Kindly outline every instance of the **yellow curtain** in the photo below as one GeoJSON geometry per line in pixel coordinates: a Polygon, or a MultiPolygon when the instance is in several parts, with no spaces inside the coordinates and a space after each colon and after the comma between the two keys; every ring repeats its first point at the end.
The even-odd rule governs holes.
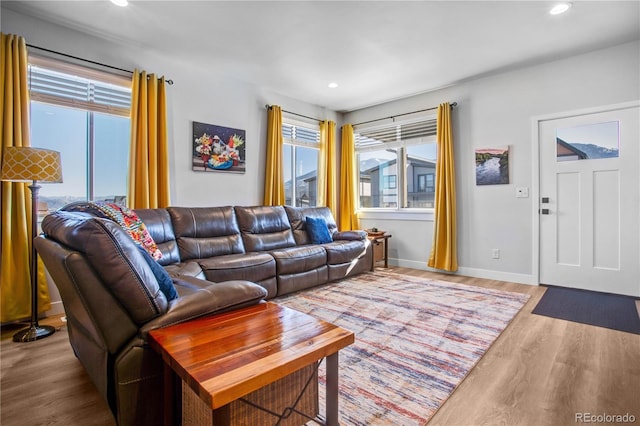
{"type": "Polygon", "coordinates": [[[283,167],[282,152],[283,148],[282,127],[282,112],[279,106],[272,105],[268,108],[267,145],[264,191],[264,199],[263,204],[267,206],[280,205],[285,205],[285,195],[283,177],[283,167]]]}
{"type": "Polygon", "coordinates": [[[169,170],[165,83],[164,77],[159,78],[152,74],[148,74],[144,71],[135,70],[132,79],[131,132],[129,167],[129,181],[127,203],[130,208],[163,208],[170,206],[169,187],[169,170]]]}
{"type": "Polygon", "coordinates": [[[436,164],[435,222],[434,227],[434,238],[430,256],[428,262],[429,267],[450,271],[458,270],[457,250],[456,205],[455,174],[452,131],[451,122],[451,108],[448,102],[438,106],[437,121],[437,146],[438,154],[436,164]]]}
{"type": "Polygon", "coordinates": [[[343,231],[359,229],[358,217],[356,213],[357,205],[357,183],[358,185],[353,125],[347,124],[342,127],[341,173],[340,203],[339,226],[340,230],[343,231]]]}
{"type": "MultiPolygon", "coordinates": [[[[2,204],[0,208],[1,217],[0,240],[0,322],[3,323],[31,317],[30,257],[32,252],[31,207],[31,194],[25,183],[3,181],[0,188],[2,204]]],[[[1,38],[0,67],[0,136],[2,140],[2,148],[10,146],[30,146],[29,131],[29,98],[27,82],[27,54],[26,43],[23,37],[9,34],[0,33],[1,38]]],[[[50,300],[42,262],[38,261],[38,303],[39,313],[50,309],[50,300]]],[[[2,160],[2,150],[0,150],[0,165],[2,160]]]]}
{"type": "Polygon", "coordinates": [[[317,205],[329,207],[334,217],[337,217],[336,178],[336,163],[335,140],[335,122],[325,120],[320,123],[320,150],[318,170],[318,193],[317,205]]]}

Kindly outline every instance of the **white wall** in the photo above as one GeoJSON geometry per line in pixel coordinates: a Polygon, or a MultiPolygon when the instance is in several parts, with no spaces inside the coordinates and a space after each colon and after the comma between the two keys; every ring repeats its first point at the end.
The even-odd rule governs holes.
{"type": "MultiPolygon", "coordinates": [[[[190,206],[233,205],[253,205],[262,203],[267,114],[264,104],[277,104],[284,109],[320,119],[337,120],[337,114],[326,109],[275,94],[249,83],[229,78],[232,73],[221,64],[220,69],[201,69],[196,58],[191,62],[180,62],[151,50],[94,37],[14,12],[3,8],[1,18],[2,32],[23,35],[29,44],[130,70],[136,68],[162,75],[174,81],[174,86],[167,86],[169,135],[171,199],[173,205],[190,206]],[[246,150],[247,170],[245,174],[195,172],[191,170],[192,120],[246,130],[246,150]]],[[[31,53],[42,53],[34,49],[31,53]]]]}
{"type": "MultiPolygon", "coordinates": [[[[594,107],[640,99],[640,42],[634,42],[553,62],[466,82],[436,91],[345,114],[343,122],[354,123],[431,107],[447,101],[459,103],[452,113],[457,186],[458,241],[460,273],[475,276],[529,283],[534,283],[537,265],[533,265],[533,221],[537,219],[537,202],[531,198],[515,198],[515,187],[537,188],[537,182],[533,182],[532,145],[532,117],[552,113],[594,107]],[[510,185],[475,186],[474,149],[478,148],[510,145],[510,185]],[[493,247],[500,249],[501,257],[497,260],[490,258],[493,247]]],[[[378,228],[390,231],[394,235],[390,242],[392,263],[425,269],[431,245],[434,224],[429,220],[411,221],[386,220],[376,219],[362,219],[361,227],[368,227],[375,223],[378,228]]]]}
{"type": "MultiPolygon", "coordinates": [[[[197,58],[188,63],[176,61],[151,50],[94,37],[54,24],[30,17],[2,8],[1,13],[1,32],[22,35],[29,44],[130,70],[136,68],[162,75],[174,81],[174,85],[167,87],[169,136],[171,205],[191,206],[257,205],[262,203],[266,146],[266,125],[267,119],[266,104],[280,105],[283,109],[319,119],[339,120],[336,113],[320,107],[275,94],[249,83],[229,78],[230,71],[221,66],[220,70],[202,69],[198,67],[197,58]],[[192,130],[192,120],[246,130],[246,157],[247,165],[245,174],[195,172],[191,170],[192,130]]],[[[52,308],[49,314],[63,312],[56,288],[51,286],[52,308]]]]}

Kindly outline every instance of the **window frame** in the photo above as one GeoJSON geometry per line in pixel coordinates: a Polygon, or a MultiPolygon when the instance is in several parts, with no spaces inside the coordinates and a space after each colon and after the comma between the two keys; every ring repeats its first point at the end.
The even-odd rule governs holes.
{"type": "Polygon", "coordinates": [[[357,211],[360,218],[366,219],[433,220],[435,207],[407,207],[408,190],[407,179],[407,159],[406,148],[413,145],[436,144],[436,133],[415,138],[399,139],[387,142],[358,146],[358,137],[361,132],[375,132],[381,129],[388,129],[395,126],[398,138],[402,133],[401,127],[422,122],[436,123],[437,113],[413,115],[409,118],[379,125],[363,126],[356,126],[353,131],[356,142],[356,161],[358,181],[357,188],[357,198],[358,202],[357,211]],[[360,166],[360,153],[385,150],[383,149],[396,149],[397,179],[398,194],[397,207],[361,207],[360,203],[361,195],[360,166]]]}
{"type": "Polygon", "coordinates": [[[417,192],[428,192],[426,191],[427,185],[427,175],[428,174],[424,173],[423,174],[419,174],[417,175],[418,179],[418,188],[417,192]]]}
{"type": "Polygon", "coordinates": [[[397,175],[393,174],[395,175],[384,175],[383,178],[383,188],[386,189],[397,189],[397,175]]]}
{"type": "MultiPolygon", "coordinates": [[[[130,127],[131,95],[131,78],[48,57],[30,54],[28,58],[28,79],[29,105],[30,111],[34,102],[54,107],[67,108],[86,113],[86,141],[87,156],[85,164],[86,184],[84,196],[88,200],[95,200],[96,174],[96,137],[95,128],[96,114],[116,116],[128,119],[130,127]],[[44,70],[69,76],[66,81],[73,80],[73,77],[81,79],[88,80],[87,87],[88,99],[78,99],[78,97],[66,96],[44,93],[32,88],[33,67],[44,70]],[[110,86],[116,86],[129,91],[129,106],[126,108],[115,103],[111,104],[99,101],[99,91],[110,91],[110,86]]],[[[34,126],[32,121],[29,126],[34,126]]],[[[125,187],[125,198],[127,188],[125,187]]],[[[48,74],[45,71],[42,75],[48,74]]]]}
{"type": "Polygon", "coordinates": [[[422,173],[417,175],[418,179],[418,192],[430,192],[427,190],[431,189],[431,192],[435,192],[435,177],[434,173],[422,173]],[[431,184],[428,182],[431,181],[431,184]]]}
{"type": "MultiPolygon", "coordinates": [[[[316,193],[317,195],[318,176],[318,172],[320,160],[320,150],[321,146],[320,135],[320,129],[316,122],[314,124],[300,120],[292,119],[288,117],[283,117],[282,121],[283,127],[283,151],[284,149],[285,145],[291,146],[291,164],[285,165],[283,152],[283,168],[288,167],[291,171],[292,190],[291,207],[303,207],[295,205],[297,199],[295,191],[298,177],[296,174],[296,166],[297,162],[296,151],[297,147],[313,149],[317,151],[316,172],[316,193]],[[316,133],[316,141],[314,142],[304,140],[288,138],[284,135],[284,126],[291,126],[297,128],[302,128],[316,133]],[[314,125],[318,128],[314,129],[314,125]]],[[[308,207],[313,207],[317,206],[317,197],[316,199],[316,204],[308,207]]],[[[288,205],[285,198],[285,205],[288,205]]],[[[283,181],[283,185],[287,182],[283,181]]]]}

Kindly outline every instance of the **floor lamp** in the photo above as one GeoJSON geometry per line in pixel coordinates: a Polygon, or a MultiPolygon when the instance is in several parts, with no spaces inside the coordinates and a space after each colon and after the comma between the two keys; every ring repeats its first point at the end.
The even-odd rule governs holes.
{"type": "Polygon", "coordinates": [[[38,192],[40,188],[37,181],[62,183],[62,172],[59,152],[50,150],[28,147],[14,147],[4,147],[0,179],[4,181],[25,182],[32,182],[28,187],[31,191],[32,208],[31,215],[31,246],[30,273],[31,295],[31,326],[18,332],[12,337],[15,342],[25,342],[37,340],[49,336],[55,332],[55,328],[45,325],[39,326],[38,321],[38,313],[37,254],[33,241],[37,234],[37,220],[38,192]]]}

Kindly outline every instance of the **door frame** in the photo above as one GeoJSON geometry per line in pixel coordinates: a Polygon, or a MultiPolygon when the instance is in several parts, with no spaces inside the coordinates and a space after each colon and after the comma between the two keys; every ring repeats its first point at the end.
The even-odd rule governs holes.
{"type": "Polygon", "coordinates": [[[588,108],[547,114],[543,115],[533,116],[531,120],[532,126],[532,149],[531,153],[532,163],[532,189],[530,193],[532,198],[532,258],[533,285],[540,285],[540,222],[539,224],[540,217],[539,213],[540,203],[540,163],[539,126],[540,122],[558,119],[568,118],[591,114],[608,112],[621,109],[636,107],[640,107],[640,100],[633,101],[588,108]]]}

